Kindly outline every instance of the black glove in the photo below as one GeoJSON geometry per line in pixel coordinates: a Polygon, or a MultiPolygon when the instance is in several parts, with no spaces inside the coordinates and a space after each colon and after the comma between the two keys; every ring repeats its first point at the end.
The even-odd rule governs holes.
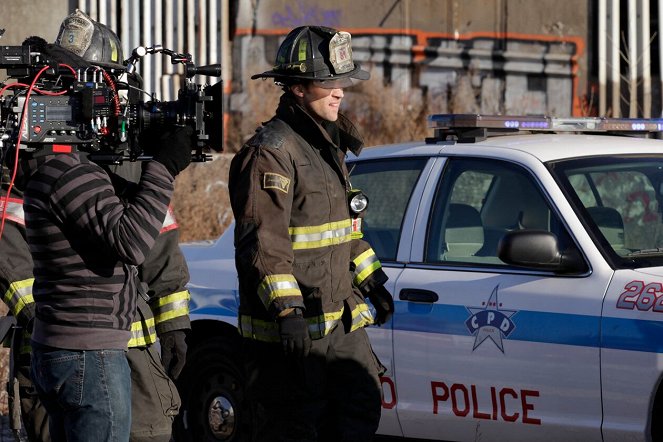
{"type": "Polygon", "coordinates": [[[192,158],[191,153],[193,147],[193,129],[188,126],[177,126],[172,129],[164,132],[158,137],[158,143],[148,142],[149,148],[145,145],[146,151],[151,151],[154,160],[163,164],[174,177],[187,167],[190,163],[192,158]]]}
{"type": "Polygon", "coordinates": [[[176,380],[184,367],[186,359],[187,345],[185,340],[186,336],[186,332],[183,330],[174,330],[163,333],[159,336],[161,348],[161,355],[162,363],[166,372],[172,380],[176,380]]]}
{"type": "Polygon", "coordinates": [[[394,312],[394,305],[392,296],[385,287],[382,285],[377,287],[367,295],[376,310],[375,325],[381,325],[389,321],[394,312]]]}
{"type": "Polygon", "coordinates": [[[309,334],[308,325],[300,310],[296,308],[292,312],[282,317],[278,317],[280,336],[284,351],[286,355],[291,355],[297,358],[303,358],[309,355],[311,345],[311,339],[309,334]]]}

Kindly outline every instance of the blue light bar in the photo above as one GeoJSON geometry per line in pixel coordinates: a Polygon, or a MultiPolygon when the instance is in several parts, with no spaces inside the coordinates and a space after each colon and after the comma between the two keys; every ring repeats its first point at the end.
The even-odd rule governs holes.
{"type": "Polygon", "coordinates": [[[566,132],[657,132],[663,131],[663,119],[599,118],[595,117],[575,118],[553,118],[549,117],[488,115],[470,114],[433,114],[428,117],[429,127],[436,129],[483,128],[510,131],[543,131],[566,132]]]}

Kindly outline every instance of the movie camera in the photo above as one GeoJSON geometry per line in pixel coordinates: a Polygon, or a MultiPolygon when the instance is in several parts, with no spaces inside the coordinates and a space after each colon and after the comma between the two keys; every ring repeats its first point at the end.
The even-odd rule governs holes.
{"type": "Polygon", "coordinates": [[[191,160],[200,162],[212,159],[207,150],[221,151],[223,136],[223,79],[212,85],[201,85],[194,83],[193,78],[198,75],[221,77],[221,65],[195,66],[190,54],[178,53],[160,46],[137,47],[122,67],[93,66],[86,62],[80,66],[71,66],[71,58],[63,62],[51,49],[53,45],[27,44],[29,39],[20,46],[0,46],[0,66],[14,82],[0,83],[0,145],[3,149],[17,147],[38,156],[41,152],[86,151],[94,161],[115,164],[127,160],[132,161],[149,159],[141,146],[141,134],[159,134],[168,125],[189,125],[194,129],[196,141],[191,160]],[[161,54],[170,56],[172,64],[182,64],[184,68],[183,80],[176,101],[159,101],[153,95],[149,101],[142,101],[142,80],[135,69],[141,58],[149,54],[161,54]]]}

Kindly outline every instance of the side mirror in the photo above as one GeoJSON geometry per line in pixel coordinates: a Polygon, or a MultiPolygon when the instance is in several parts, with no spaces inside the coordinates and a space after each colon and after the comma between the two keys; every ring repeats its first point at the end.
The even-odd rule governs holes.
{"type": "Polygon", "coordinates": [[[539,230],[520,230],[506,233],[500,240],[498,246],[498,257],[506,263],[517,266],[548,270],[561,273],[584,273],[587,269],[586,264],[577,249],[573,248],[564,252],[560,252],[557,237],[551,232],[539,230]]]}

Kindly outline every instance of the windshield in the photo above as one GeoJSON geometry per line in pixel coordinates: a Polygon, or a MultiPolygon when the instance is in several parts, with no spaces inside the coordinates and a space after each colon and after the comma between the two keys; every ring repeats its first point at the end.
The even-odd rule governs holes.
{"type": "Polygon", "coordinates": [[[594,238],[597,244],[612,263],[618,267],[641,267],[657,265],[663,265],[663,229],[662,218],[663,156],[630,156],[616,157],[595,157],[560,161],[551,165],[552,170],[594,238]]]}

